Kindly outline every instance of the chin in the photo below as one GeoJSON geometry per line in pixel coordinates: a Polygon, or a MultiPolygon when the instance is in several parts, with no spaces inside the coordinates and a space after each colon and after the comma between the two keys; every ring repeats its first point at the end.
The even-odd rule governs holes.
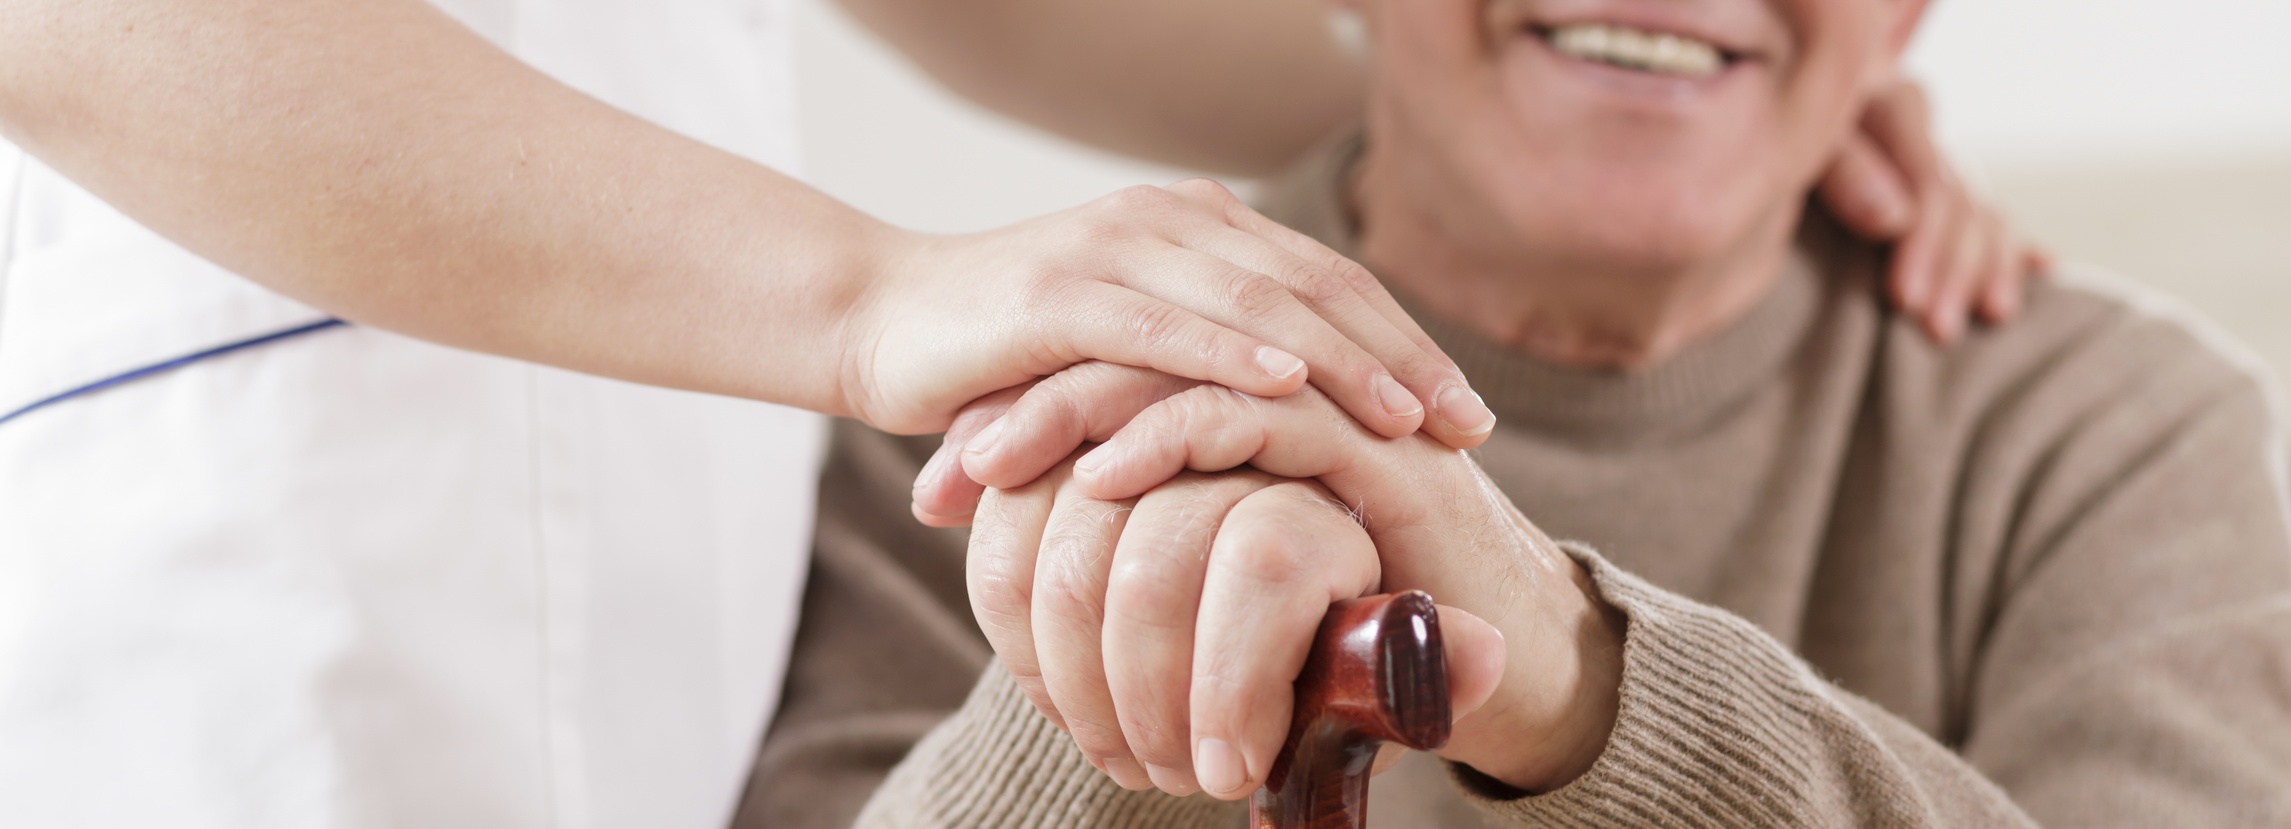
{"type": "Polygon", "coordinates": [[[1581,267],[1655,275],[1695,269],[1725,259],[1758,232],[1768,211],[1760,207],[1764,200],[1749,197],[1739,182],[1721,183],[1706,177],[1659,177],[1625,176],[1570,178],[1528,191],[1537,194],[1515,202],[1508,211],[1520,235],[1554,258],[1581,267]]]}

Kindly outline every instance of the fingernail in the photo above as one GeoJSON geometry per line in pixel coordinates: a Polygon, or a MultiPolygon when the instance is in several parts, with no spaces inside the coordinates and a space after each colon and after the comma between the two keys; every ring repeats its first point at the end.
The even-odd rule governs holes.
{"type": "Polygon", "coordinates": [[[993,450],[1001,438],[1007,418],[998,418],[974,436],[965,446],[963,452],[972,455],[983,455],[993,450]]]}
{"type": "Polygon", "coordinates": [[[1146,764],[1147,773],[1157,788],[1176,796],[1187,796],[1199,790],[1199,786],[1184,772],[1152,764],[1146,764]]]}
{"type": "Polygon", "coordinates": [[[1374,385],[1376,395],[1382,408],[1390,415],[1397,418],[1413,417],[1422,411],[1422,405],[1408,390],[1389,375],[1379,374],[1374,385]]]}
{"type": "Polygon", "coordinates": [[[1475,436],[1489,432],[1494,428],[1496,417],[1478,394],[1458,385],[1449,385],[1439,393],[1435,403],[1442,417],[1451,428],[1466,436],[1475,436]]]}
{"type": "Polygon", "coordinates": [[[1087,477],[1094,477],[1102,468],[1110,457],[1108,449],[1103,445],[1088,452],[1075,462],[1074,469],[1077,474],[1087,477]]]}
{"type": "Polygon", "coordinates": [[[1274,379],[1286,380],[1305,368],[1305,364],[1301,359],[1284,351],[1268,346],[1260,346],[1255,353],[1255,359],[1262,369],[1274,379]]]}
{"type": "Polygon", "coordinates": [[[1201,786],[1211,794],[1224,795],[1236,792],[1248,782],[1246,768],[1240,754],[1230,744],[1215,738],[1204,738],[1197,744],[1195,752],[1195,766],[1201,786]]]}
{"type": "Polygon", "coordinates": [[[1109,758],[1103,761],[1104,771],[1124,788],[1135,791],[1153,787],[1152,783],[1141,766],[1134,759],[1126,758],[1109,758]]]}
{"type": "Polygon", "coordinates": [[[921,491],[934,486],[944,474],[946,468],[951,461],[951,453],[944,451],[935,452],[920,471],[913,485],[914,490],[921,491]]]}

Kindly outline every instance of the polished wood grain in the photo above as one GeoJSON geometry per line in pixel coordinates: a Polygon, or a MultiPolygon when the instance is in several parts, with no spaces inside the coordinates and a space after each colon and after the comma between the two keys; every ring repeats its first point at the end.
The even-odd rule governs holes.
{"type": "Polygon", "coordinates": [[[1253,796],[1250,808],[1252,829],[1359,829],[1365,825],[1369,773],[1379,746],[1387,741],[1422,750],[1438,748],[1447,741],[1451,725],[1446,665],[1433,599],[1419,590],[1339,602],[1329,608],[1296,684],[1296,701],[1289,736],[1269,775],[1268,783],[1253,796]]]}

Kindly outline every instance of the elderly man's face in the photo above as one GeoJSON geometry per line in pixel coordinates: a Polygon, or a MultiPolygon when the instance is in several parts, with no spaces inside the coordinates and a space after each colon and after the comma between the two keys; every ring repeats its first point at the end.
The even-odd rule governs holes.
{"type": "Polygon", "coordinates": [[[1443,210],[1450,230],[1492,244],[1527,244],[1543,257],[1655,268],[1692,265],[1785,225],[1876,85],[1891,76],[1902,43],[1922,11],[1923,0],[1357,0],[1375,34],[1379,70],[1371,100],[1371,142],[1409,177],[1431,182],[1457,201],[1443,210]]]}

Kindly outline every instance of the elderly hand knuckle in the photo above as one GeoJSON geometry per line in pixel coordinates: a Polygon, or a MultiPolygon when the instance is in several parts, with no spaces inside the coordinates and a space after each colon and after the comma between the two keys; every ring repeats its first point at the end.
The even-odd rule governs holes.
{"type": "Polygon", "coordinates": [[[1103,622],[1105,597],[1103,592],[1083,570],[1085,565],[1074,564],[1071,555],[1050,556],[1048,551],[1060,542],[1046,540],[1044,570],[1034,590],[1033,600],[1042,612],[1066,621],[1096,624],[1103,622]]]}
{"type": "Polygon", "coordinates": [[[1057,583],[1037,592],[1037,599],[1043,614],[1063,623],[1101,624],[1103,620],[1103,595],[1092,591],[1079,589],[1074,585],[1066,583],[1057,583]]]}
{"type": "Polygon", "coordinates": [[[970,597],[977,614],[982,617],[982,622],[1003,623],[1023,620],[1031,603],[1031,585],[1013,577],[1003,568],[975,570],[970,580],[970,597]]]}
{"type": "Polygon", "coordinates": [[[1227,566],[1235,575],[1247,581],[1263,585],[1282,585],[1300,582],[1311,575],[1311,557],[1294,541],[1295,535],[1275,522],[1253,521],[1236,528],[1236,535],[1227,566]]]}
{"type": "Polygon", "coordinates": [[[1184,610],[1193,606],[1201,586],[1197,579],[1188,579],[1181,569],[1169,566],[1166,557],[1149,562],[1142,562],[1118,567],[1110,580],[1107,604],[1110,617],[1126,625],[1142,628],[1157,635],[1177,633],[1190,629],[1192,620],[1185,618],[1184,610]]]}

